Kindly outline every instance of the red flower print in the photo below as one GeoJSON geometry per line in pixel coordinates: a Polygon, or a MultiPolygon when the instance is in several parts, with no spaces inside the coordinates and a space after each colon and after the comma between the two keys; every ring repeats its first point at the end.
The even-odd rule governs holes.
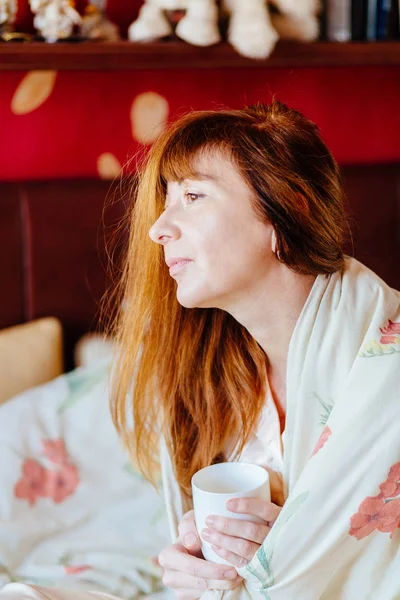
{"type": "Polygon", "coordinates": [[[74,493],[79,483],[79,477],[78,470],[74,465],[68,464],[64,464],[61,469],[53,471],[46,471],[46,496],[50,497],[55,503],[62,503],[66,498],[74,493]]]}
{"type": "Polygon", "coordinates": [[[390,320],[389,320],[387,325],[380,329],[382,336],[380,340],[380,344],[388,344],[395,343],[397,339],[395,335],[400,335],[400,322],[396,323],[390,320]]]}
{"type": "Polygon", "coordinates": [[[382,498],[378,497],[367,497],[361,504],[357,513],[351,517],[349,534],[360,540],[369,535],[378,528],[381,512],[384,507],[384,502],[382,498]]]}
{"type": "Polygon", "coordinates": [[[375,497],[367,497],[361,504],[357,513],[351,517],[349,534],[355,537],[359,540],[369,535],[376,530],[385,533],[391,533],[390,537],[392,538],[396,529],[400,527],[400,461],[391,467],[388,474],[387,480],[379,486],[381,492],[375,497]]]}
{"type": "Polygon", "coordinates": [[[400,322],[397,323],[390,320],[388,320],[388,324],[384,327],[380,329],[380,330],[382,334],[400,334],[400,322]]]}
{"type": "Polygon", "coordinates": [[[395,500],[387,500],[383,499],[384,505],[380,513],[380,517],[377,529],[382,532],[391,532],[391,539],[395,531],[400,525],[400,498],[395,500]]]}
{"type": "Polygon", "coordinates": [[[23,467],[23,476],[15,485],[14,491],[16,498],[27,499],[32,507],[36,502],[37,498],[42,497],[47,497],[51,499],[56,503],[60,503],[75,492],[80,480],[78,470],[75,466],[68,462],[68,456],[63,439],[54,440],[48,439],[42,439],[43,455],[54,464],[54,469],[46,469],[38,462],[30,458],[25,460],[23,467]]]}
{"type": "Polygon", "coordinates": [[[85,571],[92,569],[91,565],[85,565],[87,564],[83,565],[68,565],[64,567],[65,571],[66,574],[69,575],[78,574],[85,571]]]}
{"type": "Polygon", "coordinates": [[[32,459],[29,458],[25,460],[22,468],[23,472],[22,478],[15,484],[14,491],[15,497],[28,500],[31,507],[35,504],[38,497],[42,497],[46,495],[45,491],[46,483],[46,471],[39,463],[32,459]]]}
{"type": "Polygon", "coordinates": [[[385,498],[392,498],[398,496],[400,493],[400,461],[392,466],[389,472],[387,480],[379,486],[382,494],[385,498]]]}
{"type": "Polygon", "coordinates": [[[396,336],[393,336],[385,335],[380,338],[380,343],[383,344],[391,344],[396,342],[396,336]]]}
{"type": "Polygon", "coordinates": [[[318,452],[325,444],[328,440],[332,432],[329,426],[325,426],[318,441],[312,454],[312,456],[313,456],[318,453],[318,452]]]}
{"type": "Polygon", "coordinates": [[[57,440],[43,439],[42,443],[44,450],[44,455],[53,463],[62,465],[68,461],[68,457],[64,441],[61,439],[57,440]]]}

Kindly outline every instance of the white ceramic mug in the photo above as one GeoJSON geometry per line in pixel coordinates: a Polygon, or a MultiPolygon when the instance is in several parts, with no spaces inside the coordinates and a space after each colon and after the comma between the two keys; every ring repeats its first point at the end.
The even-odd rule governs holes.
{"type": "Polygon", "coordinates": [[[242,497],[261,498],[268,502],[270,498],[269,472],[260,466],[246,463],[227,462],[215,464],[200,470],[194,474],[191,481],[192,487],[194,510],[196,526],[201,539],[203,556],[207,560],[227,565],[231,564],[213,551],[210,543],[201,538],[201,532],[206,527],[205,520],[210,515],[225,516],[231,518],[256,522],[263,522],[258,517],[250,515],[233,513],[226,508],[226,504],[229,499],[242,497]]]}

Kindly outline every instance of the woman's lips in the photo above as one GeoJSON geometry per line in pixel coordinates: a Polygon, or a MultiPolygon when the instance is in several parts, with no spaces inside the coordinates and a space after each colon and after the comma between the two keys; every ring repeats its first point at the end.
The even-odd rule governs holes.
{"type": "Polygon", "coordinates": [[[174,263],[169,269],[169,272],[172,277],[185,268],[188,263],[193,262],[191,261],[192,260],[186,259],[174,263]]]}

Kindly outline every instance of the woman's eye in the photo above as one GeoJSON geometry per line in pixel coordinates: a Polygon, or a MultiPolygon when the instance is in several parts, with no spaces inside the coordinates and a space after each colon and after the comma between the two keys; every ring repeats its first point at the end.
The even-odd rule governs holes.
{"type": "Polygon", "coordinates": [[[204,196],[203,194],[192,193],[190,192],[185,192],[185,196],[187,199],[189,204],[196,202],[196,201],[204,196]]]}

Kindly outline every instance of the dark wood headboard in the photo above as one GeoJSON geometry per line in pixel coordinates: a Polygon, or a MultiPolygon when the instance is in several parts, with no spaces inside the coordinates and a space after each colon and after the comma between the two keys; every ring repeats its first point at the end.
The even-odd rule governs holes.
{"type": "Polygon", "coordinates": [[[118,222],[125,211],[123,193],[115,184],[110,197],[110,182],[98,180],[56,180],[19,183],[0,183],[0,266],[2,297],[0,308],[0,328],[46,316],[56,316],[62,321],[64,331],[66,368],[71,367],[73,346],[83,333],[97,330],[100,300],[107,286],[107,259],[105,245],[105,238],[109,239],[118,222]]]}
{"type": "MultiPolygon", "coordinates": [[[[108,201],[103,215],[105,200],[110,190],[110,183],[98,180],[56,180],[19,183],[0,183],[0,272],[2,296],[0,306],[0,329],[43,316],[57,316],[64,326],[66,365],[69,369],[72,365],[72,350],[77,339],[86,332],[97,330],[99,302],[105,290],[107,261],[104,244],[105,232],[109,238],[125,210],[124,192],[115,184],[112,188],[112,203],[108,201]]],[[[393,287],[400,288],[400,164],[383,164],[379,165],[356,165],[343,167],[343,177],[353,224],[354,255],[375,271],[393,287]]]]}

